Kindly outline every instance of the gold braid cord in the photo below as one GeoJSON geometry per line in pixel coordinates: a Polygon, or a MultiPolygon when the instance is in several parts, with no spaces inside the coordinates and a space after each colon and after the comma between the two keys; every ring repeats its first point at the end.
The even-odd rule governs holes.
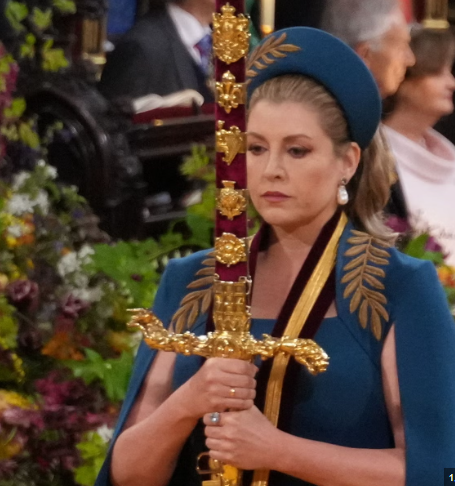
{"type": "Polygon", "coordinates": [[[386,276],[383,267],[389,264],[390,254],[386,249],[390,247],[388,243],[363,232],[352,230],[353,236],[347,240],[352,246],[345,252],[345,256],[354,257],[344,268],[345,274],[342,279],[341,283],[347,283],[343,296],[345,298],[351,298],[350,305],[350,313],[358,312],[358,316],[362,327],[367,328],[369,321],[374,336],[379,340],[382,335],[382,320],[389,321],[389,315],[385,307],[387,300],[382,291],[385,287],[381,280],[386,276]]]}

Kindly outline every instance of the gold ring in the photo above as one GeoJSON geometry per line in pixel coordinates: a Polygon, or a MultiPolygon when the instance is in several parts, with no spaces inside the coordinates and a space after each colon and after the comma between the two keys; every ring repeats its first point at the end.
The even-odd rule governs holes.
{"type": "Polygon", "coordinates": [[[230,397],[233,398],[234,398],[236,393],[236,389],[235,388],[231,388],[230,391],[230,397]]]}

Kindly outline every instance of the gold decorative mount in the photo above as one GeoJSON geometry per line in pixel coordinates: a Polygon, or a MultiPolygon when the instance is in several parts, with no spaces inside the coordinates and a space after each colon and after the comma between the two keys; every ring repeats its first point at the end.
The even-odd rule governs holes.
{"type": "Polygon", "coordinates": [[[224,129],[225,122],[221,120],[218,120],[217,125],[218,130],[216,132],[216,151],[220,153],[225,153],[222,159],[229,167],[237,155],[238,153],[246,153],[246,134],[240,130],[237,126],[233,126],[228,130],[224,129]]]}
{"type": "Polygon", "coordinates": [[[236,78],[230,71],[226,71],[222,77],[222,82],[216,82],[216,101],[220,107],[224,108],[225,112],[229,114],[233,108],[238,108],[239,105],[245,105],[246,95],[245,83],[236,83],[236,78]]]}
{"type": "Polygon", "coordinates": [[[222,181],[224,188],[218,189],[217,192],[217,210],[224,216],[231,220],[245,212],[247,208],[247,190],[237,190],[234,188],[236,183],[235,181],[222,181]]]}
{"type": "Polygon", "coordinates": [[[205,336],[197,336],[191,333],[177,334],[168,332],[158,318],[150,311],[143,309],[131,309],[134,314],[128,326],[142,330],[145,341],[151,348],[169,352],[175,352],[185,355],[196,355],[208,358],[213,357],[234,358],[248,361],[259,355],[263,360],[275,357],[278,353],[285,353],[295,357],[296,361],[305,366],[311,374],[316,375],[326,370],[328,366],[328,356],[314,341],[306,339],[292,339],[285,336],[281,338],[275,338],[265,334],[262,341],[256,340],[247,332],[234,333],[227,331],[216,331],[205,336]]]}
{"type": "Polygon", "coordinates": [[[231,233],[223,233],[222,236],[215,239],[215,255],[218,262],[228,266],[234,265],[238,263],[247,261],[246,245],[245,240],[238,237],[231,233]]]}
{"type": "Polygon", "coordinates": [[[232,64],[242,59],[247,55],[249,48],[249,41],[251,35],[249,31],[249,18],[242,14],[235,15],[236,9],[228,3],[221,7],[221,13],[214,14],[213,19],[213,47],[216,57],[227,64],[232,64]]]}

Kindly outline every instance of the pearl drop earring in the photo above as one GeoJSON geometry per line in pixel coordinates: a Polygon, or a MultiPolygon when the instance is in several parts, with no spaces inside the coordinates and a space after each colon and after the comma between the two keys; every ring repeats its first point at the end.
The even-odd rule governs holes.
{"type": "Polygon", "coordinates": [[[349,200],[349,196],[346,187],[347,181],[344,177],[339,184],[337,195],[337,201],[339,205],[345,205],[347,204],[349,200]]]}

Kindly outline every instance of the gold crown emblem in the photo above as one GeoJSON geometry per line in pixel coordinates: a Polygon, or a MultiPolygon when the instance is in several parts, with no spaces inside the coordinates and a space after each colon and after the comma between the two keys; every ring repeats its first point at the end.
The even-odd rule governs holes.
{"type": "Polygon", "coordinates": [[[213,19],[213,43],[215,55],[222,61],[228,64],[236,62],[245,57],[248,52],[250,35],[249,30],[249,18],[242,14],[235,15],[236,9],[228,3],[221,8],[221,13],[214,14],[213,19]]]}

